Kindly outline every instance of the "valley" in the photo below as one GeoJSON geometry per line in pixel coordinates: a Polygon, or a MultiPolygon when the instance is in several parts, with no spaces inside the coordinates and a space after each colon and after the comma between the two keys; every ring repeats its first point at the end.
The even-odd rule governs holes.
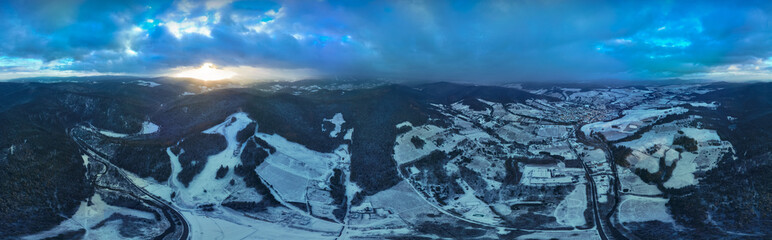
{"type": "MultiPolygon", "coordinates": [[[[94,194],[78,200],[68,217],[42,231],[26,232],[21,238],[77,236],[85,239],[108,237],[143,239],[268,239],[272,238],[349,239],[421,237],[432,238],[501,238],[524,239],[578,238],[589,239],[649,239],[653,226],[675,237],[697,228],[712,228],[690,220],[690,214],[711,214],[710,210],[679,211],[674,208],[702,187],[713,183],[715,172],[748,156],[738,154],[737,138],[727,126],[740,127],[741,115],[715,116],[729,101],[709,95],[737,86],[696,85],[595,87],[473,86],[444,83],[404,86],[365,81],[347,83],[316,81],[289,83],[265,83],[249,86],[226,83],[202,83],[165,79],[92,83],[13,83],[68,96],[64,102],[48,103],[42,100],[5,104],[9,108],[0,114],[5,121],[16,121],[27,105],[64,104],[69,114],[33,115],[26,121],[55,121],[68,136],[61,141],[72,142],[85,174],[73,177],[86,179],[94,194]],[[116,88],[134,95],[108,96],[116,88]]],[[[757,228],[735,229],[713,228],[709,234],[725,237],[757,236],[767,230],[757,228]]],[[[3,160],[28,147],[23,143],[4,143],[3,160]]]]}

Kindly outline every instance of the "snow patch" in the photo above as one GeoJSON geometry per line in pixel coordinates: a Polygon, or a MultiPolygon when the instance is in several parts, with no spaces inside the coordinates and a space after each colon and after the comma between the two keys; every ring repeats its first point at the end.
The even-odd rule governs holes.
{"type": "Polygon", "coordinates": [[[351,141],[352,139],[354,128],[349,128],[351,129],[347,130],[346,134],[344,136],[344,140],[347,140],[351,141]]]}
{"type": "Polygon", "coordinates": [[[557,223],[568,226],[582,226],[586,224],[586,220],[584,216],[584,211],[586,210],[587,204],[586,186],[583,184],[575,185],[575,189],[560,202],[556,208],[554,214],[557,223]]]}
{"type": "Polygon", "coordinates": [[[716,102],[707,103],[703,102],[690,102],[689,104],[694,107],[701,107],[714,109],[718,107],[720,105],[716,102]]]}
{"type": "Polygon", "coordinates": [[[84,167],[88,168],[89,163],[90,163],[88,155],[84,154],[80,157],[82,157],[84,167]]]}
{"type": "Polygon", "coordinates": [[[408,122],[410,121],[407,121],[400,123],[396,125],[396,128],[408,127],[412,127],[413,126],[412,123],[408,122]]]}
{"type": "Polygon", "coordinates": [[[140,132],[140,134],[150,134],[158,132],[159,128],[159,126],[151,122],[145,121],[142,125],[142,129],[140,132]]]}
{"type": "Polygon", "coordinates": [[[334,138],[335,137],[341,132],[341,127],[344,122],[345,124],[345,119],[344,121],[343,116],[341,113],[337,113],[330,119],[323,119],[323,121],[330,122],[335,125],[335,126],[334,130],[329,133],[329,136],[334,138]]]}
{"type": "Polygon", "coordinates": [[[136,82],[137,84],[137,85],[149,87],[156,87],[162,85],[160,84],[155,82],[149,81],[140,80],[136,82]]]}
{"type": "Polygon", "coordinates": [[[104,129],[97,129],[96,127],[92,126],[88,129],[92,131],[95,131],[105,136],[115,138],[124,138],[128,137],[132,135],[140,135],[156,133],[160,128],[159,126],[151,122],[146,121],[142,123],[142,128],[138,133],[134,134],[129,134],[119,133],[104,129]]]}
{"type": "Polygon", "coordinates": [[[107,130],[99,130],[99,133],[105,136],[111,137],[114,138],[124,138],[129,136],[129,134],[118,133],[107,130]]]}

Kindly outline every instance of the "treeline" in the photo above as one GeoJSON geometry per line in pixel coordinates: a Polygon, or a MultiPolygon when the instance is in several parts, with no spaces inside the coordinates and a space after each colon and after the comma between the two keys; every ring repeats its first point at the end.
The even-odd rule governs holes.
{"type": "Polygon", "coordinates": [[[234,168],[234,174],[238,176],[242,177],[247,187],[255,189],[263,198],[259,201],[240,201],[223,203],[224,206],[237,210],[254,213],[264,211],[270,207],[281,206],[281,203],[277,201],[271,193],[267,186],[265,186],[255,171],[255,170],[269,155],[269,153],[274,153],[275,149],[266,143],[258,144],[253,140],[260,139],[253,137],[246,140],[244,149],[240,157],[242,163],[238,165],[234,168]]]}
{"type": "Polygon", "coordinates": [[[680,152],[684,150],[685,150],[689,152],[695,152],[698,150],[697,141],[694,139],[690,137],[686,136],[679,136],[673,139],[673,145],[678,145],[683,147],[683,149],[675,149],[680,152]]]}
{"type": "Polygon", "coordinates": [[[174,151],[180,154],[178,159],[182,167],[182,169],[176,178],[187,187],[194,177],[202,171],[206,165],[209,156],[216,154],[224,150],[227,146],[227,142],[223,135],[217,134],[196,133],[182,140],[178,146],[173,147],[174,151]]]}
{"type": "Polygon", "coordinates": [[[8,237],[42,231],[54,227],[67,216],[74,214],[81,202],[93,194],[93,189],[86,178],[86,169],[74,143],[61,132],[42,131],[38,128],[24,123],[12,122],[2,119],[0,123],[0,129],[5,134],[0,141],[1,150],[0,159],[0,236],[8,237]]]}

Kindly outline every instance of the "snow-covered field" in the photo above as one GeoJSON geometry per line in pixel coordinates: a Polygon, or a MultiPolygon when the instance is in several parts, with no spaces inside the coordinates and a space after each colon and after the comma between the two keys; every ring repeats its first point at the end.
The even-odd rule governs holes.
{"type": "Polygon", "coordinates": [[[273,154],[266,158],[264,162],[273,165],[284,168],[307,178],[320,180],[329,173],[336,164],[342,161],[342,157],[334,153],[322,153],[311,150],[300,144],[289,141],[279,135],[273,134],[257,133],[255,136],[265,141],[276,149],[277,154],[273,154]]]}
{"type": "MultiPolygon", "coordinates": [[[[668,188],[681,188],[699,183],[694,173],[710,170],[715,167],[723,154],[731,151],[731,144],[721,140],[715,130],[704,129],[691,127],[683,127],[681,123],[676,122],[655,126],[649,131],[641,135],[641,138],[618,144],[630,148],[634,151],[625,159],[634,168],[646,169],[649,173],[655,173],[660,170],[659,159],[664,158],[666,167],[676,163],[672,176],[663,185],[668,188]],[[676,151],[672,146],[674,139],[678,136],[686,136],[694,139],[699,146],[696,153],[676,151]]],[[[653,193],[659,193],[631,178],[621,182],[628,185],[633,185],[638,187],[629,186],[631,191],[635,188],[644,192],[653,193]]]]}
{"type": "Polygon", "coordinates": [[[401,181],[401,182],[389,189],[380,192],[374,195],[366,197],[364,201],[372,204],[373,208],[381,208],[391,210],[394,214],[407,221],[414,222],[420,219],[424,214],[438,214],[439,212],[422,197],[415,192],[407,181],[401,181]],[[399,201],[395,201],[395,199],[399,199],[399,201]]]}
{"type": "Polygon", "coordinates": [[[666,204],[668,200],[663,198],[632,196],[624,196],[619,206],[619,221],[623,223],[635,222],[658,221],[667,223],[674,222],[665,204],[666,204]]]}
{"type": "Polygon", "coordinates": [[[311,183],[307,177],[296,174],[292,170],[287,171],[270,163],[262,164],[258,167],[257,172],[265,182],[275,187],[278,198],[288,202],[306,202],[306,192],[307,188],[311,183]]]}
{"type": "Polygon", "coordinates": [[[318,230],[309,230],[290,227],[280,223],[268,222],[250,218],[240,213],[224,207],[218,207],[212,212],[205,212],[193,210],[187,210],[181,211],[185,219],[189,222],[191,230],[190,235],[191,239],[195,240],[199,240],[219,239],[223,240],[252,239],[335,239],[337,233],[341,228],[333,224],[329,224],[325,226],[319,226],[318,230]]]}
{"type": "Polygon", "coordinates": [[[152,134],[157,132],[160,128],[159,126],[151,122],[146,121],[142,123],[142,127],[141,129],[138,133],[134,134],[129,134],[119,133],[104,129],[98,129],[92,126],[90,130],[99,132],[102,135],[114,138],[124,138],[128,137],[132,135],[139,135],[152,134]]]}
{"type": "Polygon", "coordinates": [[[620,181],[621,187],[623,190],[627,190],[627,193],[635,194],[640,195],[647,195],[651,196],[661,194],[663,193],[658,189],[656,185],[650,184],[645,183],[641,178],[630,170],[619,166],[617,166],[617,170],[620,181]]]}
{"type": "Polygon", "coordinates": [[[349,162],[350,162],[350,155],[348,151],[348,145],[345,144],[341,146],[332,153],[322,153],[311,150],[302,145],[289,141],[278,135],[270,135],[263,133],[257,133],[255,136],[265,141],[276,148],[276,153],[269,155],[262,164],[257,167],[256,171],[266,183],[270,184],[283,201],[296,202],[306,202],[308,197],[307,191],[311,188],[326,188],[326,182],[333,173],[333,169],[349,162]]]}
{"type": "Polygon", "coordinates": [[[449,205],[444,208],[447,210],[454,210],[459,212],[467,219],[488,224],[496,224],[500,221],[495,213],[494,214],[488,204],[479,199],[474,195],[474,191],[467,183],[462,180],[458,179],[457,182],[464,189],[464,194],[457,199],[452,201],[449,205]]]}
{"type": "Polygon", "coordinates": [[[687,112],[687,109],[680,107],[672,107],[674,108],[662,109],[636,109],[623,111],[621,118],[605,122],[597,122],[584,125],[581,129],[585,134],[589,136],[594,132],[603,134],[607,140],[612,141],[620,139],[630,135],[637,131],[640,128],[650,124],[657,120],[673,114],[679,114],[687,112]]]}
{"type": "Polygon", "coordinates": [[[525,235],[519,236],[515,239],[532,240],[543,240],[566,239],[573,239],[596,240],[600,240],[597,230],[593,229],[587,230],[578,230],[556,231],[552,231],[538,232],[530,233],[525,235]]]}
{"type": "MultiPolygon", "coordinates": [[[[230,176],[234,174],[232,171],[241,161],[239,153],[243,147],[236,139],[237,133],[248,125],[253,122],[246,113],[240,112],[230,116],[222,123],[202,132],[208,134],[219,134],[224,136],[227,142],[227,146],[225,150],[209,157],[202,171],[194,177],[187,187],[176,185],[177,191],[175,199],[176,203],[182,206],[193,207],[203,204],[219,204],[235,191],[239,191],[251,196],[260,196],[253,189],[229,185],[230,176]],[[216,172],[222,166],[228,167],[229,170],[225,178],[216,179],[216,172]]],[[[176,179],[178,171],[172,175],[171,179],[176,179]]]]}
{"type": "MultiPolygon", "coordinates": [[[[202,132],[223,135],[228,142],[225,150],[209,157],[203,170],[193,178],[188,187],[181,184],[176,177],[182,169],[177,156],[167,149],[171,161],[172,173],[169,182],[159,183],[150,178],[142,179],[129,173],[129,178],[137,185],[165,199],[173,202],[173,206],[182,212],[191,225],[191,238],[196,239],[258,239],[297,238],[319,239],[334,238],[333,233],[340,232],[340,224],[319,220],[305,212],[296,212],[290,213],[301,218],[284,223],[265,221],[251,218],[227,208],[219,206],[226,198],[245,199],[257,202],[263,198],[254,189],[246,187],[240,177],[235,176],[232,170],[241,162],[240,155],[245,145],[236,141],[237,133],[253,122],[246,113],[238,112],[228,117],[224,122],[202,132]],[[225,178],[215,179],[216,172],[223,165],[230,169],[225,178]],[[203,212],[196,208],[204,204],[214,204],[215,212],[203,212]],[[174,199],[170,198],[172,191],[176,193],[174,199]],[[229,183],[230,179],[236,180],[233,185],[229,183]]],[[[308,189],[327,189],[326,181],[333,173],[332,169],[350,163],[348,145],[344,144],[331,153],[322,153],[311,150],[302,145],[290,141],[278,135],[257,132],[258,124],[254,137],[259,138],[275,148],[276,152],[270,155],[255,170],[262,179],[270,185],[273,194],[282,202],[307,202],[308,189]]],[[[347,182],[347,191],[350,200],[359,189],[355,184],[347,182]]],[[[320,200],[326,204],[331,200],[320,200]]],[[[323,194],[313,196],[328,196],[323,194]]]]}
{"type": "MultiPolygon", "coordinates": [[[[155,222],[155,217],[153,213],[109,205],[102,200],[102,197],[98,192],[90,198],[90,203],[86,201],[81,202],[77,212],[71,217],[52,229],[32,235],[25,236],[21,239],[40,239],[53,237],[65,232],[86,229],[85,235],[83,239],[127,239],[120,235],[118,229],[120,226],[121,220],[110,221],[100,227],[95,226],[116,213],[135,217],[148,220],[155,223],[146,226],[148,231],[149,236],[162,233],[169,224],[165,222],[155,222]]],[[[138,237],[134,239],[142,239],[142,237],[138,237]]]]}
{"type": "Polygon", "coordinates": [[[574,190],[562,201],[559,204],[555,210],[554,214],[557,223],[569,226],[575,226],[573,227],[581,226],[586,224],[586,220],[584,216],[584,212],[587,207],[586,185],[582,184],[580,185],[576,185],[574,190]]]}
{"type": "Polygon", "coordinates": [[[394,146],[394,160],[399,164],[409,163],[429,154],[430,153],[435,150],[440,150],[446,152],[451,151],[464,137],[449,132],[448,129],[441,128],[433,125],[413,126],[408,122],[396,126],[398,127],[405,126],[409,126],[413,128],[411,130],[397,137],[396,143],[394,146]],[[423,140],[424,144],[421,148],[417,148],[411,141],[412,137],[416,137],[423,140]],[[444,139],[444,143],[438,146],[435,140],[440,138],[444,139]]]}
{"type": "Polygon", "coordinates": [[[662,184],[667,188],[681,188],[692,185],[697,184],[698,182],[694,174],[697,170],[697,164],[693,161],[698,155],[693,153],[687,152],[681,153],[681,157],[678,161],[670,179],[662,184]]]}

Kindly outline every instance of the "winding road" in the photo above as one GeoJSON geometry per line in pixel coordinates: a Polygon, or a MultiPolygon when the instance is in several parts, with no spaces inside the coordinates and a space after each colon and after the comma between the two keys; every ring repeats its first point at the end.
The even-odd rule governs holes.
{"type": "Polygon", "coordinates": [[[124,170],[116,166],[107,160],[107,156],[93,148],[72,134],[71,130],[67,132],[73,140],[86,155],[91,159],[96,160],[105,167],[101,173],[97,174],[93,186],[109,190],[123,192],[147,204],[161,209],[164,216],[170,223],[170,227],[165,230],[162,234],[153,238],[156,240],[162,240],[166,239],[176,232],[176,227],[181,225],[182,229],[179,240],[188,240],[190,231],[189,223],[185,219],[178,211],[163,199],[149,192],[143,188],[138,186],[126,176],[124,170]],[[103,186],[96,184],[97,180],[110,169],[114,169],[123,180],[128,183],[141,193],[150,198],[150,200],[143,198],[130,189],[118,189],[107,186],[103,186]]]}

